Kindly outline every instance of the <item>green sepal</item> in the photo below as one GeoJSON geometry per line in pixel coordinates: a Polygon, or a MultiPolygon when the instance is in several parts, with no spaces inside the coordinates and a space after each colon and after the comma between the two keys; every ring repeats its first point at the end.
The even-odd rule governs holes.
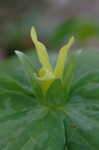
{"type": "Polygon", "coordinates": [[[50,107],[54,109],[63,109],[63,107],[66,103],[65,96],[64,97],[64,92],[62,82],[60,79],[56,79],[58,80],[55,80],[49,88],[47,92],[45,97],[45,101],[44,101],[46,106],[50,107]]]}
{"type": "Polygon", "coordinates": [[[22,65],[23,65],[24,71],[26,74],[28,80],[33,91],[33,94],[36,95],[34,96],[38,98],[44,96],[41,94],[43,94],[41,89],[40,86],[39,80],[37,80],[36,75],[37,75],[37,71],[34,67],[28,56],[26,56],[23,52],[17,51],[15,51],[16,55],[18,56],[20,61],[21,61],[22,65]]]}
{"type": "Polygon", "coordinates": [[[36,150],[50,150],[48,149],[55,150],[59,150],[64,148],[65,144],[65,140],[64,127],[63,120],[60,118],[56,118],[53,114],[43,107],[36,104],[32,98],[22,94],[15,92],[2,91],[2,93],[0,93],[0,150],[5,150],[3,149],[10,150],[36,150]],[[59,133],[60,130],[60,135],[59,133]]]}
{"type": "Polygon", "coordinates": [[[74,76],[76,65],[76,60],[75,56],[72,56],[72,57],[68,64],[66,65],[63,77],[63,83],[64,91],[66,99],[67,99],[70,91],[71,86],[74,76]]]}
{"type": "Polygon", "coordinates": [[[33,94],[29,89],[25,88],[24,89],[24,85],[22,88],[22,85],[17,81],[11,77],[6,75],[4,76],[0,76],[0,90],[10,91],[14,92],[13,91],[15,92],[22,93],[24,94],[33,96],[33,94]]]}

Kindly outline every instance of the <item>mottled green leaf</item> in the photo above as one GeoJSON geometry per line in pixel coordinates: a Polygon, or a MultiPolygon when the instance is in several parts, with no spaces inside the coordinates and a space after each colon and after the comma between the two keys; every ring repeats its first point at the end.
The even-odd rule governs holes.
{"type": "Polygon", "coordinates": [[[70,150],[98,150],[99,148],[99,108],[99,73],[97,72],[92,73],[87,75],[83,78],[77,82],[73,88],[72,93],[68,102],[66,113],[66,122],[65,122],[67,127],[66,128],[68,140],[67,145],[70,150]]]}
{"type": "Polygon", "coordinates": [[[27,96],[18,93],[10,92],[3,92],[3,90],[1,94],[0,92],[0,150],[29,150],[62,150],[65,145],[64,125],[62,120],[61,118],[57,118],[46,109],[44,107],[38,106],[35,104],[33,99],[27,96]]]}

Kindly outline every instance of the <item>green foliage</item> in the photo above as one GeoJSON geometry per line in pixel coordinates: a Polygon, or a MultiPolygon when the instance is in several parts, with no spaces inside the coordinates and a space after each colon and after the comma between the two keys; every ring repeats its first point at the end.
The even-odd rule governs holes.
{"type": "MultiPolygon", "coordinates": [[[[99,51],[92,49],[82,52],[77,58],[77,65],[75,69],[75,59],[71,58],[66,66],[66,70],[64,73],[64,81],[58,80],[54,81],[54,82],[48,90],[48,91],[41,100],[40,102],[37,100],[41,98],[36,97],[35,90],[31,90],[36,88],[30,85],[35,83],[34,76],[31,76],[31,69],[34,73],[33,67],[29,70],[31,62],[23,59],[27,58],[22,55],[23,61],[23,65],[28,73],[28,77],[24,75],[22,67],[17,60],[12,60],[5,63],[1,63],[0,66],[1,73],[0,76],[0,150],[84,150],[99,150],[99,88],[99,51]],[[31,83],[26,80],[31,78],[31,83]],[[62,90],[70,88],[68,93],[67,90],[62,90]],[[75,77],[74,74],[74,69],[75,71],[75,77]]],[[[38,63],[34,61],[34,64],[38,63]]]]}
{"type": "Polygon", "coordinates": [[[96,36],[99,37],[99,24],[95,22],[89,21],[91,20],[79,19],[74,18],[72,19],[67,21],[60,25],[54,33],[51,41],[52,45],[56,46],[60,44],[59,43],[66,39],[67,38],[69,37],[67,36],[72,36],[72,35],[76,37],[76,39],[78,39],[80,43],[85,43],[86,41],[92,37],[96,36]]]}

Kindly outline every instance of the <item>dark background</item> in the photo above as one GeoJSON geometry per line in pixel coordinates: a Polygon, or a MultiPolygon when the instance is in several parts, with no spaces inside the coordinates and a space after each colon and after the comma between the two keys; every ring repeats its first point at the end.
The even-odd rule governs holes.
{"type": "Polygon", "coordinates": [[[51,50],[56,49],[65,42],[69,37],[73,35],[75,36],[77,40],[76,45],[78,47],[99,47],[99,38],[98,40],[99,32],[99,20],[98,22],[99,15],[99,0],[45,0],[29,0],[31,1],[25,0],[0,0],[0,60],[4,59],[13,55],[14,55],[14,50],[26,50],[28,51],[33,48],[32,42],[30,38],[30,30],[32,25],[34,25],[38,31],[40,39],[50,48],[47,49],[51,50]]]}

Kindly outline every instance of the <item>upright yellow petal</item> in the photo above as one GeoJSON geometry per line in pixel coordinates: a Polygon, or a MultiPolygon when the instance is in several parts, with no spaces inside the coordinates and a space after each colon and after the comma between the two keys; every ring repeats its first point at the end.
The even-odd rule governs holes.
{"type": "Polygon", "coordinates": [[[31,29],[31,36],[32,40],[34,43],[35,45],[35,42],[39,41],[38,40],[37,34],[35,28],[33,26],[31,29]]]}
{"type": "Polygon", "coordinates": [[[48,54],[45,46],[43,45],[45,44],[43,44],[39,41],[38,40],[36,31],[34,27],[32,27],[31,32],[31,37],[33,41],[36,48],[39,59],[41,64],[42,64],[42,68],[45,68],[43,69],[50,71],[48,72],[52,72],[52,70],[49,60],[48,54]]]}
{"type": "Polygon", "coordinates": [[[74,42],[74,37],[72,37],[68,43],[69,44],[67,44],[61,48],[59,53],[56,66],[54,74],[56,78],[58,78],[62,76],[64,69],[65,61],[68,54],[68,51],[74,42]]]}

